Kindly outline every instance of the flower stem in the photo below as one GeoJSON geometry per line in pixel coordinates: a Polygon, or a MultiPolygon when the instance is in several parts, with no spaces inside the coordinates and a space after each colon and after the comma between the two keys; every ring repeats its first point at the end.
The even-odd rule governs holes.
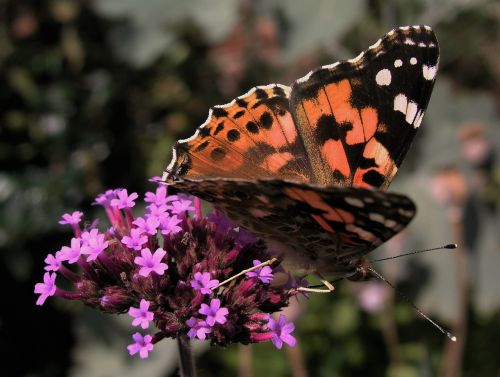
{"type": "Polygon", "coordinates": [[[190,342],[186,335],[178,335],[177,341],[179,352],[179,361],[180,377],[196,377],[196,372],[191,350],[190,342]]]}

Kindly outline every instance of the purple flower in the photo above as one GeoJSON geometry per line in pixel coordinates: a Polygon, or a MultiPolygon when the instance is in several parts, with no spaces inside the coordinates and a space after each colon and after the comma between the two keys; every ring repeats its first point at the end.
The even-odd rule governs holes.
{"type": "MultiPolygon", "coordinates": [[[[266,284],[270,282],[274,277],[271,267],[267,266],[263,266],[252,271],[246,273],[246,276],[251,277],[257,277],[262,282],[266,284]]],[[[257,260],[253,260],[253,265],[256,266],[262,263],[261,261],[257,260]]]]}
{"type": "Polygon", "coordinates": [[[135,228],[130,230],[130,236],[124,236],[121,240],[121,242],[127,246],[129,248],[138,251],[142,249],[142,245],[144,245],[148,240],[147,236],[142,233],[140,229],[135,228]]]}
{"type": "Polygon", "coordinates": [[[214,326],[215,322],[216,323],[224,324],[227,320],[228,309],[220,307],[220,299],[212,299],[209,306],[206,304],[202,303],[200,308],[198,312],[201,314],[206,315],[206,323],[210,326],[214,326]]]}
{"type": "Polygon", "coordinates": [[[148,310],[150,305],[148,301],[142,298],[140,302],[139,308],[130,307],[128,314],[134,318],[132,322],[132,326],[136,326],[140,325],[144,329],[149,328],[149,322],[153,320],[154,316],[154,313],[148,310]]]}
{"type": "Polygon", "coordinates": [[[116,192],[120,190],[116,189],[118,190],[109,189],[111,190],[107,190],[103,193],[98,195],[95,200],[95,204],[97,204],[105,206],[109,205],[112,200],[117,198],[116,197],[116,192]]]}
{"type": "Polygon", "coordinates": [[[145,217],[153,217],[157,219],[157,220],[161,222],[163,218],[170,216],[167,212],[168,207],[166,206],[168,205],[163,205],[159,206],[155,204],[150,205],[145,208],[147,208],[149,213],[145,215],[147,216],[145,217]]]}
{"type": "Polygon", "coordinates": [[[147,202],[154,204],[159,207],[165,205],[167,202],[167,187],[162,185],[157,188],[155,193],[150,192],[146,192],[144,201],[147,202]]]}
{"type": "Polygon", "coordinates": [[[179,232],[179,231],[183,229],[177,225],[183,221],[180,219],[175,215],[172,216],[163,218],[160,225],[161,233],[165,235],[172,234],[179,232]]]}
{"type": "Polygon", "coordinates": [[[160,223],[158,219],[155,217],[151,216],[146,219],[140,217],[133,221],[133,224],[137,226],[137,228],[142,232],[140,233],[145,233],[151,235],[156,235],[158,227],[159,227],[160,223]]]}
{"type": "Polygon", "coordinates": [[[172,212],[172,213],[180,215],[187,211],[194,211],[195,209],[192,205],[192,201],[190,200],[184,199],[180,199],[172,202],[170,208],[172,212]]]}
{"type": "Polygon", "coordinates": [[[46,272],[43,278],[43,283],[37,283],[35,286],[34,293],[40,294],[36,302],[36,305],[43,305],[45,301],[49,296],[53,296],[56,292],[56,288],[55,281],[57,276],[56,273],[52,273],[46,272]]]}
{"type": "Polygon", "coordinates": [[[139,352],[140,359],[144,359],[148,357],[148,353],[153,350],[152,337],[151,335],[147,335],[143,336],[138,332],[132,335],[134,343],[127,346],[130,355],[133,355],[139,352]]]}
{"type": "Polygon", "coordinates": [[[209,272],[205,272],[201,273],[200,272],[196,272],[194,276],[194,280],[191,281],[191,285],[194,289],[198,290],[203,294],[211,294],[213,288],[215,288],[219,283],[219,281],[215,279],[211,280],[211,276],[209,272]]]}
{"type": "Polygon", "coordinates": [[[286,316],[281,313],[278,322],[270,317],[268,323],[268,327],[274,334],[272,341],[276,348],[281,349],[284,342],[293,348],[296,344],[296,338],[291,335],[295,328],[294,324],[292,322],[288,322],[286,316]]]}
{"type": "Polygon", "coordinates": [[[64,260],[71,264],[76,263],[79,259],[81,255],[82,250],[81,249],[82,244],[81,243],[81,239],[79,238],[72,238],[71,243],[71,247],[63,246],[61,250],[61,260],[64,260]]]}
{"type": "Polygon", "coordinates": [[[128,191],[124,189],[117,191],[117,198],[113,199],[112,199],[110,203],[112,207],[116,207],[120,209],[131,208],[135,206],[135,204],[134,200],[138,198],[138,194],[134,192],[129,195],[128,196],[128,191]]]}
{"type": "Polygon", "coordinates": [[[193,317],[190,318],[190,319],[186,321],[186,323],[190,328],[190,329],[187,334],[190,339],[192,339],[196,337],[201,340],[205,340],[206,339],[206,335],[212,332],[212,330],[210,326],[208,326],[206,322],[202,320],[198,320],[197,318],[193,317]]]}
{"type": "Polygon", "coordinates": [[[75,225],[79,223],[83,214],[82,212],[78,211],[74,211],[71,215],[67,213],[62,215],[62,220],[59,221],[59,224],[64,225],[66,224],[71,225],[75,225]]]}
{"type": "Polygon", "coordinates": [[[105,241],[105,235],[98,233],[97,229],[93,229],[90,233],[86,232],[82,234],[82,238],[84,241],[81,249],[81,253],[88,255],[87,262],[89,262],[96,259],[99,254],[108,247],[109,244],[108,241],[105,241]]]}
{"type": "Polygon", "coordinates": [[[55,257],[53,254],[48,254],[44,261],[46,265],[44,269],[47,271],[58,271],[62,264],[62,259],[61,259],[63,256],[61,251],[59,251],[55,253],[55,257]]]}
{"type": "Polygon", "coordinates": [[[142,267],[138,273],[142,276],[148,276],[152,271],[159,275],[163,275],[168,268],[167,264],[160,262],[166,254],[166,251],[161,248],[157,249],[153,255],[148,247],[141,250],[141,256],[134,259],[134,263],[142,267]]]}

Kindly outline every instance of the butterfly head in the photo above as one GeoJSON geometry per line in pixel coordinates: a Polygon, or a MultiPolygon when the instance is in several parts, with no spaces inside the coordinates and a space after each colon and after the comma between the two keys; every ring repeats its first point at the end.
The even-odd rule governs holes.
{"type": "Polygon", "coordinates": [[[181,142],[177,142],[173,149],[172,158],[170,163],[165,170],[162,177],[162,181],[170,184],[181,181],[181,177],[185,175],[189,170],[191,165],[191,161],[189,155],[185,149],[185,144],[181,142]]]}

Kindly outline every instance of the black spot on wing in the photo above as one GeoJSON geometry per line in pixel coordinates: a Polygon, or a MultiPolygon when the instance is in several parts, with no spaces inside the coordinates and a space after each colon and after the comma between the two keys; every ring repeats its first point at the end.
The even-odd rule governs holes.
{"type": "Polygon", "coordinates": [[[268,112],[264,112],[261,116],[260,119],[260,123],[261,127],[267,130],[268,130],[272,127],[273,119],[272,115],[268,112]]]}
{"type": "Polygon", "coordinates": [[[363,181],[368,184],[374,187],[380,187],[385,181],[385,177],[376,171],[374,170],[370,170],[364,174],[363,177],[363,181]]]}
{"type": "Polygon", "coordinates": [[[228,131],[227,136],[228,141],[233,142],[237,141],[240,137],[240,133],[239,131],[235,129],[230,129],[232,130],[228,131]]]}
{"type": "Polygon", "coordinates": [[[218,148],[214,148],[211,153],[211,157],[214,161],[218,161],[222,160],[225,156],[226,155],[226,151],[224,149],[217,147],[218,148]]]}

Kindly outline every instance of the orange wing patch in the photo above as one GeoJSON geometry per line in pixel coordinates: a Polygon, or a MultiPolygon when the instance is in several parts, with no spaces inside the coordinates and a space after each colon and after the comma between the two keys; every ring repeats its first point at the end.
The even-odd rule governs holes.
{"type": "Polygon", "coordinates": [[[306,148],[309,156],[316,162],[315,166],[320,168],[315,171],[315,181],[320,184],[329,185],[352,186],[354,174],[349,163],[349,156],[346,150],[347,146],[366,143],[375,135],[379,124],[377,110],[372,107],[356,108],[351,104],[352,88],[351,83],[347,78],[337,83],[330,83],[319,88],[314,96],[300,100],[300,105],[295,108],[299,128],[306,138],[306,148]]]}
{"type": "Polygon", "coordinates": [[[228,178],[242,178],[255,179],[273,177],[303,181],[308,181],[309,167],[306,154],[289,110],[289,88],[281,85],[268,85],[270,86],[253,88],[250,92],[226,105],[213,107],[207,120],[191,138],[179,141],[174,148],[174,159],[166,170],[173,176],[184,176],[191,179],[201,179],[207,176],[216,176],[228,178]]]}

